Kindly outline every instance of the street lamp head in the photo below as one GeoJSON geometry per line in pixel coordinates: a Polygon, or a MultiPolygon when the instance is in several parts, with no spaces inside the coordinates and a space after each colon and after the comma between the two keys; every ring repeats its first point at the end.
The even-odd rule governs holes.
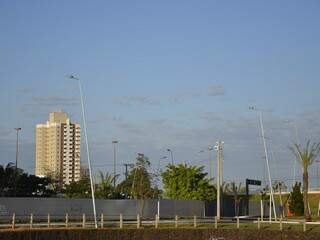
{"type": "Polygon", "coordinates": [[[167,149],[168,152],[171,152],[171,149],[167,149]]]}
{"type": "Polygon", "coordinates": [[[67,78],[75,80],[79,80],[79,78],[74,75],[68,75],[67,78]]]}
{"type": "Polygon", "coordinates": [[[20,128],[15,128],[16,131],[19,131],[23,129],[19,127],[20,128]]]}
{"type": "Polygon", "coordinates": [[[119,142],[117,140],[113,140],[112,143],[113,144],[117,144],[119,142]]]}
{"type": "Polygon", "coordinates": [[[160,159],[167,159],[169,157],[166,156],[164,156],[160,159]]]}

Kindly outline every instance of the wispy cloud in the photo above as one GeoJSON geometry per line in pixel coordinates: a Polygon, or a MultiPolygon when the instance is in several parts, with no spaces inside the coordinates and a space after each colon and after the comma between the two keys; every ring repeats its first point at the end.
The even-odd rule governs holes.
{"type": "Polygon", "coordinates": [[[33,97],[31,98],[29,103],[26,104],[29,105],[48,106],[69,106],[78,105],[79,103],[79,99],[75,97],[67,97],[53,96],[49,96],[47,97],[33,97]]]}
{"type": "Polygon", "coordinates": [[[114,103],[119,105],[128,106],[134,106],[151,105],[159,105],[160,103],[160,102],[149,98],[144,96],[124,96],[122,97],[115,97],[113,100],[114,103]]]}
{"type": "Polygon", "coordinates": [[[212,85],[208,87],[208,95],[211,96],[222,96],[226,94],[226,91],[223,85],[212,85]]]}
{"type": "Polygon", "coordinates": [[[226,94],[226,91],[224,86],[220,84],[218,85],[212,85],[208,86],[207,90],[196,90],[180,93],[179,93],[176,95],[169,98],[169,102],[172,103],[181,103],[185,100],[187,99],[200,97],[207,96],[211,96],[213,97],[218,96],[222,96],[226,94]]]}
{"type": "Polygon", "coordinates": [[[33,89],[29,87],[20,87],[22,88],[18,88],[17,91],[20,93],[29,93],[33,91],[33,89]]]}

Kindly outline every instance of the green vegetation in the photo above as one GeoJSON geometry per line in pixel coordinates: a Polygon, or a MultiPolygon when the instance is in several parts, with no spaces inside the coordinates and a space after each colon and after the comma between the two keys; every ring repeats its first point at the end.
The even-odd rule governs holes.
{"type": "Polygon", "coordinates": [[[311,144],[309,140],[304,148],[303,147],[297,144],[295,144],[289,147],[292,152],[298,161],[301,163],[303,171],[303,189],[304,211],[304,216],[307,220],[311,219],[311,216],[308,207],[308,197],[309,179],[308,170],[309,166],[313,163],[320,152],[320,143],[315,143],[311,144]]]}
{"type": "Polygon", "coordinates": [[[296,183],[293,188],[292,192],[290,193],[289,200],[289,207],[290,211],[294,213],[295,216],[302,216],[304,213],[304,209],[303,196],[301,192],[301,183],[296,183]]]}
{"type": "Polygon", "coordinates": [[[100,183],[96,185],[96,190],[95,194],[97,198],[101,198],[105,199],[116,198],[115,190],[113,186],[113,182],[117,179],[118,176],[112,176],[112,175],[108,173],[104,174],[100,171],[98,173],[100,183]]]}
{"type": "Polygon", "coordinates": [[[71,184],[67,185],[63,191],[63,193],[65,193],[67,197],[72,198],[89,198],[91,195],[90,185],[90,181],[89,178],[83,178],[76,182],[72,182],[71,184]]]}
{"type": "Polygon", "coordinates": [[[150,162],[146,156],[142,154],[138,154],[138,156],[136,159],[136,164],[132,167],[126,180],[122,182],[117,186],[116,191],[122,196],[126,198],[142,199],[149,198],[157,198],[160,192],[157,188],[153,188],[152,184],[152,180],[154,176],[149,172],[150,162]]]}
{"type": "Polygon", "coordinates": [[[9,163],[5,166],[0,165],[0,193],[2,197],[10,197],[14,196],[19,197],[49,197],[55,194],[54,189],[54,185],[53,181],[48,178],[39,178],[34,175],[30,175],[26,173],[21,169],[17,169],[13,163],[9,163]]]}
{"type": "Polygon", "coordinates": [[[203,167],[189,166],[185,164],[178,165],[169,165],[166,170],[161,175],[163,179],[164,189],[164,196],[174,199],[181,199],[204,200],[211,200],[215,199],[216,190],[214,186],[210,184],[210,180],[207,178],[207,173],[203,173],[203,167]]]}
{"type": "Polygon", "coordinates": [[[234,211],[236,216],[239,216],[239,208],[240,202],[243,198],[244,197],[238,194],[246,192],[245,191],[245,189],[241,187],[241,183],[238,185],[237,186],[235,182],[231,182],[230,184],[226,184],[225,191],[226,194],[230,194],[233,195],[235,211],[234,211]]]}

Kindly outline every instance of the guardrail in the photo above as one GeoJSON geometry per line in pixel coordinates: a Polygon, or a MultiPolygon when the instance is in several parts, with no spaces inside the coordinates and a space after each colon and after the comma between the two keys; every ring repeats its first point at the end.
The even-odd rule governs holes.
{"type": "MultiPolygon", "coordinates": [[[[142,219],[140,215],[137,215],[135,220],[132,220],[132,216],[128,220],[121,214],[118,216],[106,216],[102,214],[99,217],[98,228],[121,228],[155,228],[180,228],[184,227],[191,228],[212,228],[216,229],[220,228],[241,229],[277,229],[281,231],[287,229],[293,229],[305,231],[310,230],[316,230],[320,231],[320,222],[309,222],[302,220],[274,219],[271,221],[265,221],[264,219],[243,217],[221,218],[220,221],[217,217],[211,218],[200,218],[196,216],[191,217],[179,216],[176,215],[174,219],[162,219],[157,215],[152,219],[142,219]]],[[[87,218],[85,214],[81,216],[70,216],[67,214],[63,216],[51,216],[49,213],[46,217],[42,216],[34,216],[32,213],[28,216],[16,216],[14,213],[11,217],[7,216],[6,220],[1,220],[0,225],[0,229],[33,228],[46,228],[50,229],[57,228],[94,228],[94,222],[92,218],[87,218]]]]}

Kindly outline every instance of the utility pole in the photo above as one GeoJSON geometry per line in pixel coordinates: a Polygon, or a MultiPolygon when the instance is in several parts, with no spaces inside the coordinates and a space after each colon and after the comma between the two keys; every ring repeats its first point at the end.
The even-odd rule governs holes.
{"type": "Polygon", "coordinates": [[[20,128],[15,128],[16,132],[16,154],[15,169],[15,179],[14,192],[14,196],[16,196],[17,180],[18,163],[19,149],[19,131],[20,131],[23,129],[19,127],[20,128]]]}
{"type": "Polygon", "coordinates": [[[213,147],[211,146],[208,147],[209,159],[209,173],[210,183],[213,177],[213,166],[211,152],[213,149],[213,147]]]}
{"type": "Polygon", "coordinates": [[[128,176],[128,167],[131,167],[133,165],[131,164],[124,164],[125,168],[125,180],[127,180],[128,176]]]}
{"type": "Polygon", "coordinates": [[[216,141],[215,149],[217,153],[217,211],[216,216],[218,221],[220,220],[221,216],[221,184],[222,177],[221,179],[222,168],[222,164],[221,160],[222,156],[222,144],[225,142],[219,141],[217,143],[216,141]]]}
{"type": "Polygon", "coordinates": [[[112,142],[113,146],[113,180],[114,190],[116,186],[116,170],[117,154],[116,149],[118,142],[117,140],[113,140],[112,142]]]}

